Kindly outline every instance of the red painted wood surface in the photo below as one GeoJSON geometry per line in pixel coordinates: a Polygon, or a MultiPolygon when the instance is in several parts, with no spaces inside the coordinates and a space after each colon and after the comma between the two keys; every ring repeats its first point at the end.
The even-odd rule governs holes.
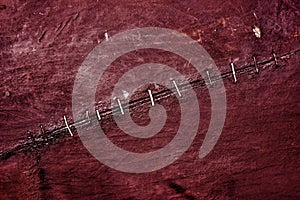
{"type": "MultiPolygon", "coordinates": [[[[238,58],[236,66],[251,62],[251,56],[256,54],[258,59],[270,58],[273,48],[278,54],[299,48],[300,22],[300,6],[298,1],[134,1],[18,1],[2,0],[0,4],[0,78],[0,151],[4,151],[28,137],[27,130],[34,134],[40,133],[40,124],[49,130],[63,125],[62,115],[66,115],[71,120],[72,109],[71,105],[73,84],[79,66],[90,51],[100,42],[104,40],[105,29],[111,35],[133,28],[150,26],[170,28],[186,34],[199,42],[209,53],[222,73],[229,70],[229,60],[238,58]],[[262,38],[256,38],[252,30],[254,25],[261,28],[262,38]]],[[[174,163],[167,167],[151,173],[141,174],[130,174],[117,171],[100,163],[85,149],[78,136],[61,138],[53,144],[38,148],[40,159],[35,150],[25,150],[0,161],[0,199],[300,199],[299,126],[299,55],[290,58],[276,69],[271,66],[260,74],[240,77],[237,84],[233,84],[231,80],[224,80],[228,102],[226,122],[220,139],[211,153],[203,159],[198,159],[198,151],[201,146],[210,118],[208,89],[196,89],[202,114],[198,133],[190,149],[174,163]]],[[[180,69],[180,62],[168,56],[146,52],[135,55],[128,55],[110,68],[103,80],[106,86],[98,97],[100,101],[107,99],[113,82],[123,74],[121,69],[128,69],[128,61],[148,62],[153,60],[172,65],[180,69]]],[[[121,146],[133,151],[148,150],[161,147],[172,138],[173,125],[167,128],[165,134],[159,135],[141,148],[140,142],[118,139],[119,132],[109,120],[102,122],[103,129],[121,146]]],[[[147,123],[148,119],[145,112],[139,123],[147,123]]],[[[171,115],[176,125],[177,112],[171,115]]]]}

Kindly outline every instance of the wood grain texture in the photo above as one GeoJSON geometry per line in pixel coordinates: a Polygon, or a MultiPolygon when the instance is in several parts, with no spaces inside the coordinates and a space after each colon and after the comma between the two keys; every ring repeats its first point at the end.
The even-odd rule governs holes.
{"type": "MultiPolygon", "coordinates": [[[[84,59],[97,44],[105,39],[103,34],[106,30],[112,35],[131,28],[152,26],[170,28],[186,34],[199,42],[210,54],[221,72],[230,70],[229,61],[234,59],[237,66],[251,62],[251,56],[256,54],[258,59],[269,58],[273,49],[280,54],[300,47],[300,2],[287,0],[281,1],[199,1],[195,0],[189,1],[136,1],[130,0],[120,1],[24,1],[2,0],[0,4],[0,125],[0,151],[10,148],[29,136],[28,131],[34,134],[40,133],[40,124],[48,131],[63,125],[63,114],[72,120],[72,89],[77,71],[84,59]],[[254,25],[259,26],[263,34],[259,40],[252,31],[254,25]]],[[[293,57],[276,69],[271,66],[260,74],[238,77],[238,84],[233,84],[231,80],[225,80],[227,100],[227,117],[221,137],[212,152],[203,159],[198,159],[198,151],[201,145],[210,120],[210,103],[207,89],[196,89],[202,114],[198,133],[192,145],[187,152],[171,165],[155,172],[143,174],[131,174],[119,172],[100,163],[85,149],[78,136],[62,138],[50,145],[17,153],[8,159],[0,160],[0,199],[296,199],[300,199],[299,118],[299,69],[300,56],[293,57]]],[[[182,67],[183,61],[178,58],[154,52],[139,52],[127,55],[110,67],[103,78],[101,95],[97,95],[98,101],[107,100],[114,83],[131,64],[140,64],[155,60],[178,68],[187,73],[191,72],[182,67]]],[[[132,151],[148,150],[161,147],[172,138],[173,125],[166,129],[164,134],[160,134],[141,147],[139,141],[128,139],[115,127],[112,120],[102,122],[103,128],[115,143],[121,146],[129,146],[132,151]]],[[[147,113],[140,115],[140,123],[147,123],[149,119],[147,113]]],[[[141,114],[149,108],[137,108],[141,114]]],[[[164,103],[169,106],[174,100],[170,99],[164,103]]],[[[176,122],[177,112],[170,116],[176,122]]]]}

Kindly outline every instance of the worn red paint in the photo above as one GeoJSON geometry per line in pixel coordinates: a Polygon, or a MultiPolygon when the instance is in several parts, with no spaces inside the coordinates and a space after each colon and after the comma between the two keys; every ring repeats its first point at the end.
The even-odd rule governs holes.
{"type": "MultiPolygon", "coordinates": [[[[283,53],[299,47],[299,5],[295,2],[275,1],[156,1],[151,3],[144,1],[107,2],[81,1],[62,1],[14,2],[3,0],[0,6],[1,27],[0,34],[1,57],[0,84],[1,91],[0,112],[1,135],[0,150],[8,148],[28,136],[27,130],[35,133],[39,132],[41,123],[47,131],[63,124],[62,115],[71,116],[71,99],[73,82],[78,68],[85,57],[98,42],[105,39],[104,33],[106,29],[110,35],[135,27],[155,26],[170,28],[186,34],[200,42],[213,58],[221,71],[228,71],[229,61],[238,58],[236,65],[251,61],[252,55],[257,54],[257,60],[271,56],[272,49],[283,53]],[[263,35],[257,39],[252,31],[254,25],[260,27],[263,35]]],[[[225,126],[220,139],[214,150],[205,158],[201,160],[197,157],[210,117],[208,94],[206,90],[197,90],[202,114],[198,134],[191,148],[173,164],[161,170],[146,174],[129,174],[118,172],[103,165],[91,156],[77,137],[68,137],[40,150],[40,159],[35,151],[19,153],[0,163],[0,199],[174,199],[178,198],[185,199],[295,199],[299,198],[299,145],[298,141],[299,123],[297,107],[298,101],[299,57],[293,57],[284,66],[275,70],[272,68],[258,75],[239,78],[238,84],[234,85],[229,81],[225,82],[228,104],[228,113],[225,126]]],[[[134,53],[115,63],[103,78],[104,87],[98,100],[106,100],[113,84],[117,79],[135,60],[139,63],[151,61],[164,62],[180,69],[180,58],[176,61],[155,52],[148,54],[139,53],[134,58],[134,53]]],[[[107,133],[121,146],[125,146],[134,151],[141,151],[141,147],[137,141],[122,138],[119,131],[112,126],[113,122],[108,121],[102,124],[107,133]]],[[[170,140],[174,129],[171,125],[163,134],[145,143],[143,151],[159,147],[170,140]]],[[[148,123],[146,112],[139,123],[148,123]]],[[[169,117],[176,119],[176,112],[169,117]]]]}

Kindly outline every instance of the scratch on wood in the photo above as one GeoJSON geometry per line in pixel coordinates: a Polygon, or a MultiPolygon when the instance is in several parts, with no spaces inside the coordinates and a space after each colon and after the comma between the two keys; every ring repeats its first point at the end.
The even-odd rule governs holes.
{"type": "Polygon", "coordinates": [[[73,21],[77,20],[80,14],[79,13],[78,11],[74,17],[73,16],[73,21]]]}
{"type": "Polygon", "coordinates": [[[56,36],[60,35],[61,33],[69,23],[72,19],[72,17],[70,17],[64,24],[63,26],[62,23],[59,25],[59,27],[56,32],[57,32],[56,36]]]}
{"type": "Polygon", "coordinates": [[[47,31],[45,30],[39,38],[38,41],[40,44],[41,42],[44,38],[47,31]]]}

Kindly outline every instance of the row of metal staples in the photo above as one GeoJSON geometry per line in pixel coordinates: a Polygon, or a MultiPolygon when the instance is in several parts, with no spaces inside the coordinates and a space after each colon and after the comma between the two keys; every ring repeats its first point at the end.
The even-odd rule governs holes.
{"type": "Polygon", "coordinates": [[[222,73],[218,76],[210,74],[209,70],[206,70],[206,77],[194,79],[184,84],[178,84],[178,80],[170,80],[173,87],[171,90],[167,89],[163,89],[160,91],[154,92],[148,88],[148,94],[140,98],[131,100],[127,103],[122,103],[119,98],[115,98],[117,106],[103,110],[96,109],[94,114],[90,114],[87,110],[85,114],[86,116],[81,120],[69,123],[66,116],[63,115],[64,125],[55,129],[46,131],[41,124],[41,132],[38,134],[34,134],[30,133],[28,138],[9,149],[0,152],[0,157],[2,160],[8,158],[18,151],[28,148],[38,148],[49,144],[60,139],[69,133],[69,135],[74,136],[73,131],[75,127],[79,128],[104,119],[112,114],[119,113],[122,115],[126,114],[125,109],[132,108],[146,104],[151,104],[151,106],[155,106],[156,102],[162,99],[167,98],[172,95],[178,95],[180,99],[184,97],[184,91],[188,89],[192,86],[192,88],[209,87],[219,80],[231,78],[233,83],[237,83],[240,75],[251,72],[257,74],[264,70],[266,65],[274,63],[274,69],[278,68],[280,64],[279,61],[283,60],[287,60],[292,56],[300,53],[300,49],[296,49],[283,54],[278,55],[273,51],[271,52],[271,56],[263,60],[259,61],[256,56],[252,56],[252,62],[243,65],[238,67],[231,61],[228,68],[231,70],[222,73]]]}

